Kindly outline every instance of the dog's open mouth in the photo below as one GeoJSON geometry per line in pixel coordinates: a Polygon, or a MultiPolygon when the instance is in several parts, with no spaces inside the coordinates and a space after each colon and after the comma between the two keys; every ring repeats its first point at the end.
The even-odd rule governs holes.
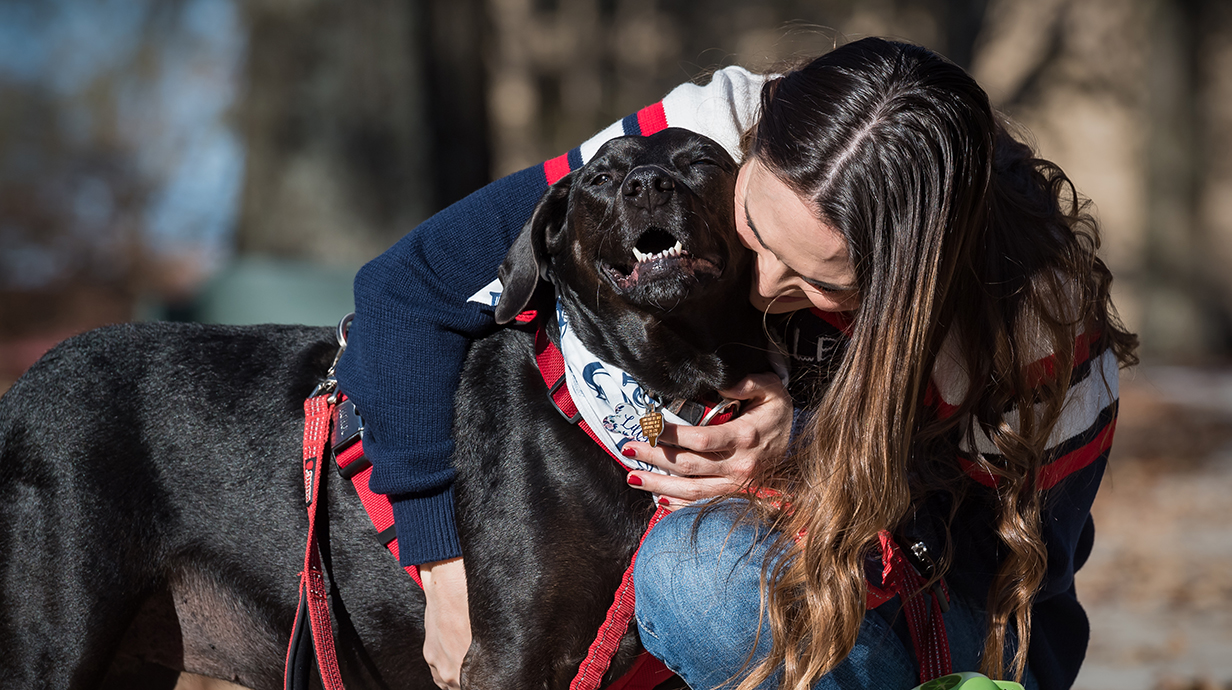
{"type": "Polygon", "coordinates": [[[703,276],[718,277],[721,273],[721,269],[714,260],[692,255],[677,237],[665,229],[652,226],[642,233],[633,247],[627,264],[606,264],[608,274],[619,289],[627,290],[666,278],[688,277],[696,279],[703,276]]]}

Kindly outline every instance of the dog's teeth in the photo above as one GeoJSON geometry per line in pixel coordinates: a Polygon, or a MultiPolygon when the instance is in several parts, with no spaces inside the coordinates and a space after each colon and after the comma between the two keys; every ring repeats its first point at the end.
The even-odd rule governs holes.
{"type": "Polygon", "coordinates": [[[635,258],[638,263],[655,260],[668,258],[681,255],[684,251],[681,242],[677,241],[673,247],[652,254],[644,253],[634,247],[632,251],[635,258]]]}

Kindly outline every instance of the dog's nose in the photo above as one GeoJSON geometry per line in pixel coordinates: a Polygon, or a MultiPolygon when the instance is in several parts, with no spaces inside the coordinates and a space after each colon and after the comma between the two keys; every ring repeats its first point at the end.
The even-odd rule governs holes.
{"type": "Polygon", "coordinates": [[[639,208],[650,210],[667,203],[674,193],[675,187],[674,181],[666,171],[656,166],[641,166],[627,174],[622,186],[622,192],[627,202],[639,208]]]}

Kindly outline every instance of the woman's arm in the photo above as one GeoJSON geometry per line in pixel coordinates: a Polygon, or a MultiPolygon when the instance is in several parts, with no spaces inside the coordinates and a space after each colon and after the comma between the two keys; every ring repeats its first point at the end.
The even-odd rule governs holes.
{"type": "Polygon", "coordinates": [[[401,561],[405,565],[438,561],[460,556],[454,523],[451,467],[453,399],[469,342],[494,330],[491,310],[465,300],[489,281],[547,185],[542,164],[498,180],[432,217],[359,271],[355,283],[356,316],[351,328],[347,350],[338,365],[339,386],[354,402],[365,423],[364,449],[374,467],[370,483],[372,491],[391,495],[401,561]]]}
{"type": "Polygon", "coordinates": [[[470,341],[495,329],[491,308],[466,300],[494,278],[499,264],[548,184],[588,161],[606,140],[623,135],[647,135],[668,126],[686,127],[714,138],[738,159],[740,134],[752,124],[762,78],[736,67],[718,72],[707,86],[682,85],[658,103],[619,121],[567,154],[494,182],[425,222],[360,271],[355,280],[356,316],[350,331],[348,348],[337,368],[340,387],[354,401],[365,424],[365,450],[374,466],[369,488],[391,497],[402,565],[421,565],[426,597],[424,654],[440,687],[458,688],[461,661],[470,642],[465,581],[454,519],[452,452],[453,399],[470,341]]]}
{"type": "Polygon", "coordinates": [[[465,300],[494,278],[496,269],[548,183],[583,165],[607,140],[620,135],[647,135],[669,126],[680,126],[712,137],[738,158],[740,135],[753,123],[763,78],[736,67],[718,70],[706,86],[683,84],[659,102],[619,121],[567,154],[496,181],[429,219],[360,271],[355,280],[356,317],[351,329],[348,348],[337,370],[341,387],[354,402],[365,423],[365,450],[374,466],[370,488],[391,496],[402,564],[407,565],[440,561],[460,556],[453,516],[451,451],[452,447],[453,399],[469,342],[494,330],[491,308],[465,300]]]}

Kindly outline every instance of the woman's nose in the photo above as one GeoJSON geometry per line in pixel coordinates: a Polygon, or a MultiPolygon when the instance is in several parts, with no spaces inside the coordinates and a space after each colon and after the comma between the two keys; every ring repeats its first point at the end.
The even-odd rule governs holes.
{"type": "Polygon", "coordinates": [[[786,267],[775,257],[767,252],[758,252],[756,264],[757,282],[758,291],[765,297],[773,297],[778,295],[786,278],[786,267]]]}

